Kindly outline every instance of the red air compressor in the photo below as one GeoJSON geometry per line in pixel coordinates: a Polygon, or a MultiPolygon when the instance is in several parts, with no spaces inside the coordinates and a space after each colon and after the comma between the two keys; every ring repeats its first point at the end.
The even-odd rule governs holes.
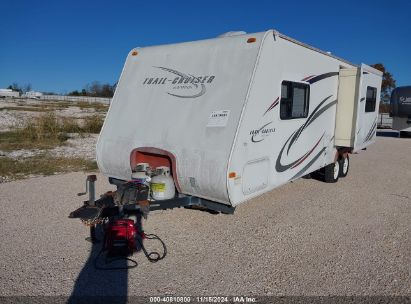
{"type": "Polygon", "coordinates": [[[90,227],[90,238],[87,238],[94,244],[98,244],[97,231],[103,232],[103,243],[100,251],[94,260],[94,264],[97,269],[106,270],[129,269],[137,266],[137,262],[130,258],[133,253],[141,250],[150,262],[156,262],[164,258],[167,254],[167,250],[165,244],[157,235],[151,234],[145,234],[142,227],[142,218],[147,216],[149,210],[148,193],[149,189],[148,186],[134,181],[129,182],[125,182],[118,186],[117,195],[121,199],[116,203],[113,193],[108,192],[100,197],[101,198],[95,201],[94,184],[96,180],[96,175],[89,175],[86,181],[86,192],[78,194],[83,195],[89,192],[89,200],[84,202],[83,206],[69,214],[69,218],[80,218],[83,223],[90,227]],[[157,241],[157,248],[161,248],[159,252],[155,251],[148,252],[143,243],[143,240],[152,240],[157,241]],[[117,267],[104,266],[118,260],[126,260],[130,263],[125,266],[117,267]],[[103,254],[107,257],[105,260],[98,262],[103,254]],[[129,218],[130,217],[135,217],[135,221],[129,218]]]}
{"type": "MultiPolygon", "coordinates": [[[[133,220],[129,219],[121,219],[109,223],[105,230],[105,243],[104,245],[108,255],[111,256],[127,256],[132,255],[136,248],[136,238],[139,237],[138,232],[133,220]]],[[[142,232],[142,236],[144,235],[142,232]]]]}

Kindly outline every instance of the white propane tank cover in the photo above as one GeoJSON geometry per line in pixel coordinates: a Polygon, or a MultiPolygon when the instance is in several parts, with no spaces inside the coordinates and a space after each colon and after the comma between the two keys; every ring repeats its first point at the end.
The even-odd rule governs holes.
{"type": "Polygon", "coordinates": [[[164,175],[169,176],[170,174],[170,168],[166,166],[160,166],[156,168],[156,175],[164,175]]]}
{"type": "Polygon", "coordinates": [[[147,175],[146,172],[145,172],[139,171],[141,172],[133,172],[131,175],[131,179],[138,182],[143,183],[149,183],[151,180],[150,176],[147,175]]]}
{"type": "Polygon", "coordinates": [[[138,182],[143,183],[149,183],[151,180],[149,173],[150,168],[148,163],[138,163],[133,170],[131,175],[131,179],[138,182]]]}
{"type": "Polygon", "coordinates": [[[138,163],[135,167],[133,171],[136,172],[144,172],[148,171],[149,167],[149,164],[147,163],[138,163]]]}
{"type": "Polygon", "coordinates": [[[156,175],[152,177],[150,186],[153,199],[158,200],[172,199],[175,195],[175,188],[174,181],[170,173],[170,168],[166,166],[160,166],[155,169],[156,175]]]}

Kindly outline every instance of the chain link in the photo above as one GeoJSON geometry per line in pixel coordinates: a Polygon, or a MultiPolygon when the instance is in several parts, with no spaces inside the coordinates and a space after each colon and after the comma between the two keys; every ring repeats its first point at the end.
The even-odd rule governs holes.
{"type": "Polygon", "coordinates": [[[105,223],[108,219],[107,217],[101,218],[103,217],[96,217],[98,218],[88,219],[80,219],[82,223],[86,226],[91,227],[89,226],[94,226],[96,225],[105,223]]]}

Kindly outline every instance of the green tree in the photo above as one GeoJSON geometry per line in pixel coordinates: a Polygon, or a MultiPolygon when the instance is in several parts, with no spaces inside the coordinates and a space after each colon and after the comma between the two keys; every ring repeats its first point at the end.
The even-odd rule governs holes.
{"type": "Polygon", "coordinates": [[[21,95],[23,92],[22,88],[16,83],[13,83],[6,88],[8,89],[13,89],[11,90],[16,91],[20,92],[21,95]]]}
{"type": "Polygon", "coordinates": [[[80,94],[76,89],[75,91],[69,92],[68,95],[71,96],[80,96],[80,94]]]}
{"type": "Polygon", "coordinates": [[[385,66],[381,63],[377,63],[370,66],[382,72],[383,74],[381,89],[381,98],[384,99],[389,99],[391,94],[391,92],[396,86],[396,82],[391,73],[386,70],[385,66]]]}

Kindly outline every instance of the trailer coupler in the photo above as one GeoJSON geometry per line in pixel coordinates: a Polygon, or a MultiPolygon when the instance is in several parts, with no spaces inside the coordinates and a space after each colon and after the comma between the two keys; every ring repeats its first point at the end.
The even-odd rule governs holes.
{"type": "MultiPolygon", "coordinates": [[[[233,214],[236,208],[231,206],[193,196],[181,194],[177,194],[174,198],[163,200],[150,200],[148,197],[148,190],[142,185],[137,185],[130,183],[130,187],[135,191],[135,199],[126,204],[117,205],[114,200],[114,192],[109,192],[105,193],[97,200],[95,200],[95,182],[97,179],[95,175],[89,175],[86,180],[86,192],[78,193],[79,196],[89,193],[89,200],[84,202],[83,206],[70,213],[69,218],[79,218],[87,225],[92,225],[98,223],[107,217],[139,213],[146,217],[149,211],[165,210],[183,207],[210,212],[215,214],[219,213],[228,214],[233,214]]],[[[110,179],[110,183],[118,186],[127,184],[127,182],[110,179]]]]}
{"type": "MultiPolygon", "coordinates": [[[[197,197],[180,194],[171,199],[163,200],[153,200],[149,199],[149,190],[146,185],[116,180],[110,182],[116,185],[121,194],[121,199],[119,204],[118,195],[120,193],[108,192],[102,195],[99,199],[95,200],[95,182],[97,179],[95,175],[89,175],[86,180],[86,191],[78,194],[80,196],[88,194],[89,198],[81,207],[70,213],[69,218],[78,218],[86,225],[90,227],[90,237],[86,238],[94,244],[100,242],[96,234],[96,228],[101,226],[103,234],[103,241],[102,252],[107,252],[107,255],[119,255],[136,264],[136,262],[126,257],[133,254],[134,251],[142,250],[147,258],[151,262],[155,262],[164,258],[166,254],[166,247],[163,241],[157,236],[153,234],[147,234],[143,231],[142,224],[142,217],[146,218],[150,211],[173,209],[181,207],[205,211],[215,214],[221,213],[226,214],[233,214],[236,208],[197,197]],[[153,252],[148,252],[143,244],[143,240],[156,240],[160,242],[163,248],[163,253],[153,252]],[[127,203],[123,204],[125,196],[129,197],[131,192],[133,199],[125,200],[127,203]]],[[[99,268],[96,261],[95,267],[99,268]]]]}

